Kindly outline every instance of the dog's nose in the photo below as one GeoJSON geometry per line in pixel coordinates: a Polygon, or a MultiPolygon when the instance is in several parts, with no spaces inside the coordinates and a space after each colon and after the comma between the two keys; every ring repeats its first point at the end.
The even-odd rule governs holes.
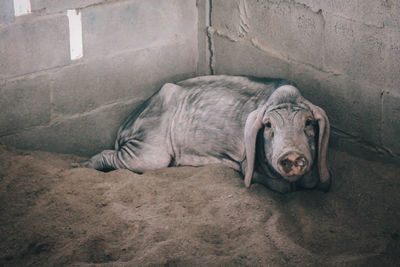
{"type": "Polygon", "coordinates": [[[307,159],[302,155],[296,152],[290,152],[282,156],[278,161],[278,165],[282,175],[287,176],[302,176],[307,168],[307,159]]]}

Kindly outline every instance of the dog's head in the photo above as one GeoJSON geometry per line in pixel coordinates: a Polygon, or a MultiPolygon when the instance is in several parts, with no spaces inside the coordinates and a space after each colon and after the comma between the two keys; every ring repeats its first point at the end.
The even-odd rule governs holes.
{"type": "Polygon", "coordinates": [[[326,162],[326,157],[330,128],[328,119],[324,111],[319,107],[314,105],[302,97],[298,90],[294,87],[289,85],[284,85],[275,90],[264,106],[250,113],[247,119],[245,127],[245,142],[247,163],[247,167],[245,175],[245,183],[246,187],[250,186],[254,170],[257,149],[262,149],[264,158],[257,160],[269,166],[273,171],[284,179],[290,182],[296,182],[311,171],[315,166],[318,168],[319,180],[322,187],[330,184],[330,177],[326,162]],[[257,137],[262,140],[262,142],[257,142],[257,137]],[[262,143],[261,147],[255,148],[262,143]]]}

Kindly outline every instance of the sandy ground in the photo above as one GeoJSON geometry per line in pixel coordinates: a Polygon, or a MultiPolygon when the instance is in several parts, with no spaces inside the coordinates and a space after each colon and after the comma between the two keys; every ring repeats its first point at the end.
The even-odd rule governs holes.
{"type": "Polygon", "coordinates": [[[189,266],[197,265],[304,266],[398,266],[400,260],[400,168],[392,165],[359,159],[331,149],[329,159],[334,181],[331,192],[325,193],[313,190],[301,191],[284,195],[272,192],[261,185],[253,185],[250,189],[246,189],[239,174],[225,166],[215,165],[198,168],[190,167],[171,168],[150,172],[140,175],[124,170],[103,173],[90,169],[69,169],[69,163],[82,159],[75,156],[33,151],[19,151],[0,146],[0,266],[140,266],[144,265],[189,266]]]}

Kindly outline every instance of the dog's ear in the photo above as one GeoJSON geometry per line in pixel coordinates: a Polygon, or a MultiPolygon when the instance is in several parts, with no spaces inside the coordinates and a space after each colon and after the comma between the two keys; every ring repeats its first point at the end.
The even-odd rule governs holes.
{"type": "Polygon", "coordinates": [[[329,120],[324,110],[317,106],[306,100],[304,102],[309,108],[313,114],[314,118],[318,123],[319,132],[318,141],[318,164],[319,182],[319,186],[323,191],[328,191],[331,183],[331,178],[330,173],[327,167],[327,153],[329,140],[330,130],[330,125],[329,120]]]}
{"type": "Polygon", "coordinates": [[[250,187],[255,165],[256,149],[256,145],[257,135],[259,131],[263,126],[263,120],[264,114],[266,109],[265,108],[260,108],[250,113],[247,118],[244,131],[244,137],[246,153],[247,167],[245,174],[244,182],[246,187],[250,187]]]}

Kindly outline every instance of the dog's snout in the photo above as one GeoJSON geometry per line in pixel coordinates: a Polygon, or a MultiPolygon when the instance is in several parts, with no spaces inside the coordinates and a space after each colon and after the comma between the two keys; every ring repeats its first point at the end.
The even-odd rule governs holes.
{"type": "Polygon", "coordinates": [[[302,176],[307,168],[308,163],[306,158],[302,155],[296,152],[290,152],[282,156],[278,161],[278,165],[282,175],[287,176],[302,176]]]}

